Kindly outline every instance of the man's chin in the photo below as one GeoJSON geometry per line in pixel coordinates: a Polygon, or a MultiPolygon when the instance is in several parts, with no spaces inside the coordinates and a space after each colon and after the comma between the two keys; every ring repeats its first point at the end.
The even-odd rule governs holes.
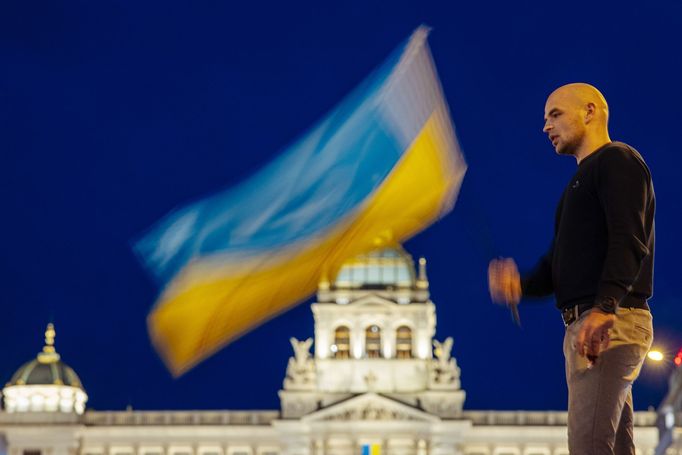
{"type": "Polygon", "coordinates": [[[574,151],[572,147],[564,146],[557,144],[557,146],[555,146],[555,152],[559,155],[567,155],[572,156],[574,155],[574,151]]]}

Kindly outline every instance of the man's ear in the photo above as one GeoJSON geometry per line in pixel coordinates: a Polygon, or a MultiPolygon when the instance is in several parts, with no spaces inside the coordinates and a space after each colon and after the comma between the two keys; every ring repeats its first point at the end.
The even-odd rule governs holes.
{"type": "Polygon", "coordinates": [[[586,106],[585,116],[584,118],[585,124],[587,124],[594,120],[596,113],[596,106],[595,104],[590,102],[586,106]]]}

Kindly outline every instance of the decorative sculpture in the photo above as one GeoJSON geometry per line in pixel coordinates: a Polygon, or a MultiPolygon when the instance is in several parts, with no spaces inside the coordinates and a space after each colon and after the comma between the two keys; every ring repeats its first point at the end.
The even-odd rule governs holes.
{"type": "Polygon", "coordinates": [[[453,338],[449,337],[442,343],[436,340],[433,340],[434,349],[434,353],[438,360],[438,364],[440,368],[444,370],[448,368],[449,362],[451,358],[451,353],[453,342],[453,338]]]}
{"type": "Polygon", "coordinates": [[[300,368],[304,367],[307,361],[310,357],[310,348],[313,342],[312,338],[309,338],[304,341],[300,341],[293,337],[289,339],[294,350],[295,356],[294,360],[297,367],[300,368]]]}
{"type": "Polygon", "coordinates": [[[460,388],[459,376],[460,371],[456,364],[455,359],[451,357],[451,352],[453,344],[453,337],[448,337],[443,343],[433,339],[435,360],[433,358],[430,368],[431,372],[430,379],[430,384],[431,388],[460,388]]]}
{"type": "Polygon", "coordinates": [[[295,355],[289,359],[286,375],[284,382],[284,388],[290,390],[309,390],[314,389],[316,377],[315,366],[310,354],[310,348],[313,342],[312,338],[309,338],[304,341],[300,341],[293,337],[290,340],[295,355]]]}

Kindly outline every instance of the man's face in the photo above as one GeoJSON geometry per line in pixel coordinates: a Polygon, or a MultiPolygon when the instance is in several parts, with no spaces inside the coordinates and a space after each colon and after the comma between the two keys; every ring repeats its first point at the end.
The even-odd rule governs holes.
{"type": "Polygon", "coordinates": [[[573,155],[578,149],[584,138],[586,130],[584,119],[584,113],[579,103],[568,95],[560,92],[555,92],[548,97],[545,107],[544,122],[543,132],[547,133],[550,140],[555,149],[558,154],[573,155]]]}

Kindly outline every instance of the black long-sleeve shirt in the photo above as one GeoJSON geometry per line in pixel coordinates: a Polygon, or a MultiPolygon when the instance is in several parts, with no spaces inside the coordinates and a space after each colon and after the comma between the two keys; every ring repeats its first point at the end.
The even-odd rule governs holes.
{"type": "Polygon", "coordinates": [[[627,306],[647,307],[646,300],[653,294],[654,227],[655,197],[650,172],[639,153],[625,143],[613,142],[601,147],[581,161],[577,171],[565,189],[556,211],[554,238],[549,250],[530,273],[522,278],[523,297],[543,297],[555,293],[557,307],[561,309],[577,305],[592,304],[598,299],[606,298],[627,306]]]}

